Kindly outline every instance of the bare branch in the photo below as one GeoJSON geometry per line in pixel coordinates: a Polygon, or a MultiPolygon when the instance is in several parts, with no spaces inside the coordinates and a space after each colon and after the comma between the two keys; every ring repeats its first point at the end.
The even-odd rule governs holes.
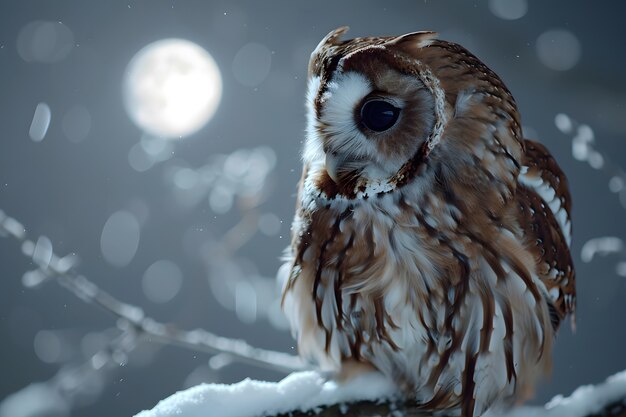
{"type": "Polygon", "coordinates": [[[27,238],[25,229],[19,222],[0,211],[0,236],[10,237],[20,243],[24,254],[33,260],[39,268],[24,275],[24,284],[31,287],[37,286],[50,279],[54,280],[85,302],[98,306],[104,311],[118,319],[120,328],[125,332],[152,342],[181,346],[194,350],[213,354],[224,353],[244,363],[287,373],[308,368],[306,364],[297,357],[289,354],[253,347],[244,341],[222,337],[202,329],[188,331],[179,329],[172,325],[161,323],[145,315],[141,308],[123,302],[114,297],[77,272],[75,268],[76,255],[60,258],[54,253],[49,239],[41,236],[36,243],[27,238]]]}

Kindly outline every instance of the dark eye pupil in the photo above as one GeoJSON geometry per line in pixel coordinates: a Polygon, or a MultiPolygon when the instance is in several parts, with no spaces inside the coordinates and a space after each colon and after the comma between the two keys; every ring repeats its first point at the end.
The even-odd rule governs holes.
{"type": "Polygon", "coordinates": [[[361,119],[363,124],[369,129],[377,132],[381,132],[387,130],[393,126],[396,122],[400,113],[400,109],[394,106],[390,103],[384,100],[370,100],[364,104],[361,110],[361,119]]]}

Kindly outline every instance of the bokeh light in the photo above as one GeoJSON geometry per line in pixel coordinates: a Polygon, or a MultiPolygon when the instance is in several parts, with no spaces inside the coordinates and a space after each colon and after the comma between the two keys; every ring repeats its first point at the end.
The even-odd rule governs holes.
{"type": "Polygon", "coordinates": [[[528,8],[528,0],[489,0],[489,3],[488,3],[490,11],[496,16],[502,19],[509,20],[514,20],[519,19],[526,15],[528,8]]]}
{"type": "Polygon", "coordinates": [[[186,165],[171,165],[166,172],[166,179],[172,186],[176,199],[182,206],[191,207],[197,205],[207,197],[209,206],[213,212],[220,214],[226,213],[231,210],[237,198],[246,199],[250,202],[261,197],[267,188],[268,177],[276,165],[276,153],[266,145],[250,149],[238,149],[228,155],[214,155],[208,163],[194,170],[186,165]]]}
{"type": "Polygon", "coordinates": [[[51,63],[60,61],[67,57],[71,52],[74,46],[74,36],[71,30],[61,22],[43,21],[33,21],[24,26],[17,36],[17,47],[18,53],[23,60],[27,62],[32,62],[51,63]]]}
{"type": "Polygon", "coordinates": [[[567,134],[571,133],[573,128],[573,124],[571,120],[567,115],[562,113],[558,113],[555,117],[555,124],[558,129],[562,132],[567,134]]]}
{"type": "Polygon", "coordinates": [[[128,160],[129,164],[135,171],[140,172],[144,172],[150,169],[154,164],[154,162],[145,151],[144,151],[139,143],[138,143],[131,147],[128,154],[128,160]]]}
{"type": "Polygon", "coordinates": [[[62,354],[63,344],[57,333],[47,330],[42,330],[37,332],[34,339],[34,349],[36,354],[42,362],[49,363],[53,363],[58,362],[62,354]]]}
{"type": "Polygon", "coordinates": [[[131,212],[121,210],[114,213],[108,218],[103,228],[100,241],[101,250],[102,254],[106,261],[115,266],[120,267],[126,266],[131,262],[135,255],[138,247],[140,236],[140,228],[138,220],[131,212]]]}
{"type": "Polygon", "coordinates": [[[83,141],[88,135],[92,126],[92,118],[90,113],[84,106],[76,105],[67,110],[62,119],[62,129],[67,139],[72,142],[77,143],[83,141]]]}
{"type": "Polygon", "coordinates": [[[235,293],[235,311],[238,319],[244,323],[250,324],[255,322],[257,317],[257,292],[251,283],[243,280],[237,283],[235,293]]]}
{"type": "Polygon", "coordinates": [[[248,43],[241,48],[234,57],[233,64],[233,74],[236,80],[246,87],[254,87],[259,85],[266,79],[270,72],[271,67],[272,55],[271,51],[264,45],[256,43],[248,43]]]}
{"type": "Polygon", "coordinates": [[[50,124],[51,120],[51,110],[47,103],[39,103],[36,107],[30,127],[29,132],[29,136],[33,141],[37,142],[41,142],[44,138],[46,134],[50,124]]]}
{"type": "Polygon", "coordinates": [[[150,265],[144,274],[142,282],[143,291],[146,297],[151,301],[157,303],[166,303],[175,297],[178,293],[182,285],[183,277],[182,271],[174,262],[167,260],[159,260],[150,265]]]}
{"type": "Polygon", "coordinates": [[[281,220],[275,214],[271,213],[264,213],[259,217],[259,221],[258,226],[260,231],[264,234],[268,236],[274,236],[278,234],[280,230],[281,226],[281,220]]]}
{"type": "Polygon", "coordinates": [[[148,134],[144,134],[139,142],[132,146],[128,154],[128,162],[133,169],[138,172],[145,172],[154,166],[154,165],[167,160],[173,156],[173,145],[170,140],[148,134]]]}
{"type": "Polygon", "coordinates": [[[197,44],[183,39],[166,39],[149,44],[138,52],[129,63],[124,80],[124,101],[127,112],[138,127],[152,135],[168,138],[176,138],[189,135],[199,130],[211,119],[218,107],[222,91],[221,76],[217,65],[210,54],[197,44]]]}
{"type": "Polygon", "coordinates": [[[536,44],[537,53],[540,60],[544,65],[551,69],[559,71],[564,71],[572,69],[579,61],[582,53],[580,42],[576,36],[570,31],[562,29],[549,30],[541,34],[538,38],[536,44]]]}

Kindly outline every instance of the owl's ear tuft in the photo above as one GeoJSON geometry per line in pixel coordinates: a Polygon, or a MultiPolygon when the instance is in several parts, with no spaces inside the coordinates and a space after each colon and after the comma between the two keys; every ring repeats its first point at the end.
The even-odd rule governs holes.
{"type": "Polygon", "coordinates": [[[336,29],[327,34],[319,43],[313,51],[310,58],[308,69],[308,73],[309,77],[319,72],[319,57],[325,53],[325,49],[339,44],[341,36],[345,34],[349,29],[348,25],[336,29]]]}
{"type": "Polygon", "coordinates": [[[341,36],[348,32],[349,28],[348,26],[343,26],[334,30],[329,33],[323,38],[315,49],[317,51],[327,46],[338,45],[341,36]]]}
{"type": "Polygon", "coordinates": [[[420,31],[406,34],[393,38],[384,44],[387,46],[394,46],[407,52],[415,51],[417,49],[427,46],[438,36],[438,32],[428,31],[420,31]]]}

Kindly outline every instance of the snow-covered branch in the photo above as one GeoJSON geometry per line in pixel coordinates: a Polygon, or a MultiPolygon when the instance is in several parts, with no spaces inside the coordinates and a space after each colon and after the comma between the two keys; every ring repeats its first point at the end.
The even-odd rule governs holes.
{"type": "MultiPolygon", "coordinates": [[[[227,417],[302,417],[306,416],[329,417],[387,417],[426,417],[434,414],[417,409],[413,404],[394,398],[395,386],[377,373],[367,374],[342,385],[327,380],[318,373],[310,371],[294,373],[277,383],[247,380],[233,385],[204,384],[177,393],[159,403],[154,409],[139,413],[135,417],[208,417],[212,416],[227,417]]],[[[507,411],[489,411],[483,417],[626,417],[626,370],[595,386],[583,386],[574,391],[569,397],[557,396],[544,406],[526,406],[507,411]]]]}

